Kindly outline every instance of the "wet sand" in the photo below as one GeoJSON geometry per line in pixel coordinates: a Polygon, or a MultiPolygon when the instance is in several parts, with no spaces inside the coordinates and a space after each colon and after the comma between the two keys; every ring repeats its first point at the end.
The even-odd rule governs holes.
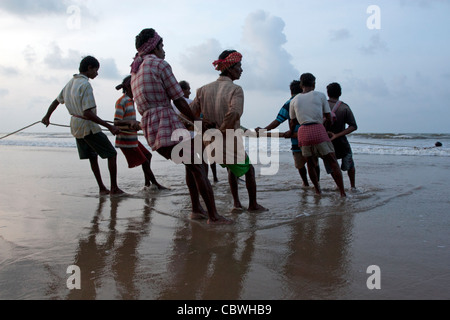
{"type": "MultiPolygon", "coordinates": [[[[131,196],[121,198],[99,197],[88,163],[78,160],[76,149],[0,146],[0,300],[60,300],[75,299],[102,300],[106,299],[171,300],[312,300],[400,299],[415,300],[422,299],[445,300],[450,298],[450,203],[448,192],[450,185],[450,164],[447,157],[356,155],[358,193],[349,193],[348,199],[342,201],[329,176],[322,170],[323,197],[316,197],[312,188],[303,189],[289,153],[281,154],[279,173],[275,176],[257,176],[260,203],[271,210],[263,213],[231,213],[231,198],[224,169],[219,169],[219,183],[213,185],[219,211],[237,222],[232,226],[212,227],[189,219],[190,201],[184,182],[184,168],[165,161],[155,154],[152,168],[159,182],[172,190],[142,192],[143,178],[141,169],[127,169],[123,156],[119,153],[119,186],[131,196]],[[81,273],[81,290],[67,288],[68,266],[79,266],[81,273]],[[368,289],[368,267],[379,266],[380,289],[368,289]]],[[[241,201],[244,205],[248,203],[244,184],[240,184],[241,201]]],[[[109,185],[105,161],[100,161],[105,184],[109,185]]]]}

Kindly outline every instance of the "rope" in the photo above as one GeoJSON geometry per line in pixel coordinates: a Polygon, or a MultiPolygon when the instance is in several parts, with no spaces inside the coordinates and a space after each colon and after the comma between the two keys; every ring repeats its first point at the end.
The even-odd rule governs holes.
{"type": "MultiPolygon", "coordinates": [[[[27,126],[23,128],[8,134],[4,136],[0,137],[0,140],[7,139],[5,138],[9,137],[36,125],[42,123],[41,121],[38,121],[34,123],[27,126]]],[[[70,126],[68,125],[64,125],[60,124],[50,123],[51,126],[61,127],[66,128],[70,128],[70,126]]],[[[121,133],[124,134],[137,134],[134,132],[132,132],[121,130],[121,133]]],[[[106,129],[102,129],[102,131],[108,132],[110,131],[106,129]]],[[[108,121],[108,123],[114,123],[109,121],[108,121]]],[[[138,133],[138,135],[144,135],[138,133]]]]}
{"type": "Polygon", "coordinates": [[[34,123],[21,129],[6,135],[2,137],[0,137],[0,140],[4,139],[8,137],[18,133],[24,130],[34,126],[42,122],[40,121],[38,121],[34,123]]]}
{"type": "MultiPolygon", "coordinates": [[[[424,149],[431,149],[436,148],[439,146],[427,147],[415,147],[411,146],[391,145],[387,145],[371,143],[359,142],[350,142],[353,144],[358,144],[369,145],[387,147],[401,147],[405,148],[424,149]]],[[[0,137],[0,140],[2,140],[13,135],[25,130],[38,124],[42,123],[41,121],[37,121],[37,122],[31,124],[23,128],[8,134],[2,137],[0,137]]],[[[71,126],[58,124],[50,123],[50,125],[58,127],[71,128],[69,127],[71,126]]],[[[191,121],[182,116],[180,116],[183,120],[192,125],[194,125],[195,124],[191,121]]],[[[123,134],[136,134],[135,132],[123,131],[120,132],[123,134]]],[[[248,131],[248,129],[244,127],[240,126],[244,131],[248,131]]],[[[102,131],[108,132],[110,130],[104,129],[102,131]]],[[[138,134],[139,136],[143,136],[143,134],[138,134]]],[[[114,122],[106,121],[109,123],[113,123],[114,122]]],[[[282,136],[277,137],[282,139],[282,136]]]]}

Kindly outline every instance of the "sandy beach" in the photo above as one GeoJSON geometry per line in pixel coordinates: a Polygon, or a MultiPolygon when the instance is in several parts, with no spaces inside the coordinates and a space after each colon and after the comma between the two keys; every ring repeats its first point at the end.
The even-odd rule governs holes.
{"type": "MultiPolygon", "coordinates": [[[[347,200],[340,199],[331,178],[322,170],[323,197],[316,197],[312,188],[303,188],[289,152],[280,154],[278,175],[271,176],[257,175],[258,199],[270,211],[257,214],[247,212],[231,213],[232,200],[224,169],[219,170],[219,182],[213,185],[219,212],[235,220],[233,226],[210,227],[203,221],[190,221],[190,198],[184,183],[184,168],[164,160],[155,153],[152,168],[159,182],[171,189],[167,191],[143,191],[143,175],[141,169],[127,169],[123,155],[119,154],[119,186],[130,195],[121,198],[100,197],[88,163],[78,160],[76,149],[9,146],[0,146],[0,299],[5,300],[128,300],[371,300],[418,299],[450,300],[450,203],[448,191],[450,187],[450,163],[447,157],[380,155],[356,155],[358,193],[349,193],[347,200]],[[69,289],[67,283],[70,276],[67,271],[70,266],[78,266],[81,272],[81,289],[69,289]],[[367,273],[370,266],[378,266],[379,273],[367,273]],[[370,279],[381,288],[369,288],[370,279]]],[[[240,185],[241,202],[248,204],[245,184],[240,185]]],[[[104,180],[109,185],[106,161],[100,161],[104,180]]],[[[348,178],[344,175],[344,182],[348,189],[348,178]]]]}

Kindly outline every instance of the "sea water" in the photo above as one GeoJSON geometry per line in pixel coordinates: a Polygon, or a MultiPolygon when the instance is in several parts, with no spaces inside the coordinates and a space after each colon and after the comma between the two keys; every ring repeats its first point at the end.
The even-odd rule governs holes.
{"type": "MultiPolygon", "coordinates": [[[[416,133],[410,134],[404,133],[400,134],[382,133],[357,133],[347,136],[354,154],[393,155],[420,156],[439,156],[446,157],[450,156],[450,134],[424,134],[416,133]],[[441,143],[442,147],[435,147],[437,141],[441,143]]],[[[23,132],[0,140],[0,145],[36,147],[76,148],[75,138],[69,133],[23,133],[23,132]]],[[[257,150],[260,152],[270,152],[275,145],[281,153],[288,152],[291,150],[291,143],[290,139],[278,139],[274,140],[268,139],[262,142],[258,139],[252,138],[246,138],[246,145],[247,151],[251,153],[257,150]]],[[[141,136],[139,138],[142,143],[146,145],[145,137],[141,136]]],[[[114,137],[107,132],[111,142],[114,142],[114,137]]],[[[0,134],[0,138],[6,135],[6,134],[0,134]]]]}

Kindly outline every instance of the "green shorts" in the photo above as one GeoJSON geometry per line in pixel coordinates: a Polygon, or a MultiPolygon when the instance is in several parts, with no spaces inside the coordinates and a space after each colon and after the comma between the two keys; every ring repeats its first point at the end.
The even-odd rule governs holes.
{"type": "Polygon", "coordinates": [[[85,160],[93,158],[99,156],[103,159],[108,159],[118,155],[116,150],[108,138],[103,132],[100,132],[96,134],[91,134],[81,139],[76,139],[79,156],[81,160],[85,160]]]}
{"type": "Polygon", "coordinates": [[[245,175],[250,169],[251,164],[248,156],[246,156],[246,159],[245,164],[231,164],[229,165],[225,164],[221,164],[221,167],[229,169],[235,176],[239,178],[245,175]]]}

